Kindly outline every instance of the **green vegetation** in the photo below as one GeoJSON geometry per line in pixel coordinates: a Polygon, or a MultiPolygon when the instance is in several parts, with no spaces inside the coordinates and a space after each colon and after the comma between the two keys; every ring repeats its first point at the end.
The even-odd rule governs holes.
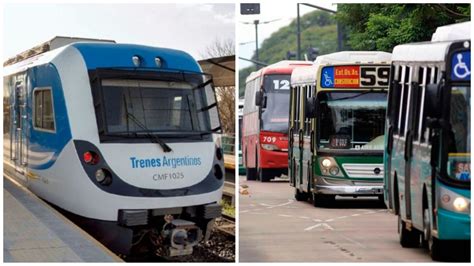
{"type": "MultiPolygon", "coordinates": [[[[343,46],[345,50],[374,50],[391,52],[394,46],[404,43],[429,41],[432,34],[438,26],[446,25],[470,20],[470,4],[338,4],[338,14],[335,16],[323,11],[314,11],[301,17],[302,54],[306,52],[309,47],[319,47],[319,54],[325,54],[337,51],[337,37],[336,18],[341,27],[344,40],[343,46]]],[[[259,61],[271,64],[284,59],[288,51],[296,51],[296,18],[287,26],[280,29],[263,42],[259,50],[259,61]]],[[[245,84],[245,80],[250,73],[255,70],[255,66],[239,70],[239,96],[243,97],[245,84]]]]}
{"type": "MultiPolygon", "coordinates": [[[[318,48],[320,54],[335,52],[337,48],[337,34],[336,23],[334,15],[321,11],[315,11],[305,15],[300,18],[301,34],[302,37],[301,44],[302,53],[301,58],[303,58],[308,48],[313,47],[318,48]]],[[[287,26],[280,29],[268,38],[264,40],[259,50],[259,61],[271,64],[284,60],[288,51],[296,52],[297,48],[296,35],[296,18],[287,26]]],[[[255,66],[252,66],[239,70],[239,96],[243,98],[245,86],[245,80],[250,73],[255,70],[255,66]]],[[[255,59],[255,54],[252,58],[255,59]]]]}
{"type": "Polygon", "coordinates": [[[431,36],[438,26],[446,25],[470,20],[470,4],[338,4],[338,12],[336,16],[339,22],[344,25],[346,36],[346,45],[353,50],[374,50],[391,52],[394,46],[405,43],[425,41],[429,41],[431,36]]]}
{"type": "Polygon", "coordinates": [[[235,217],[235,208],[229,201],[225,200],[221,200],[222,209],[222,213],[229,216],[234,217],[235,217]]]}

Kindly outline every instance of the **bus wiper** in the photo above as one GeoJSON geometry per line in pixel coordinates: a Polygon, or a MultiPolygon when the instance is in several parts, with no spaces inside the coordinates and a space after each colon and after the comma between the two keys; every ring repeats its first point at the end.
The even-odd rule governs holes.
{"type": "Polygon", "coordinates": [[[151,134],[151,130],[150,130],[144,125],[132,114],[128,112],[128,107],[126,104],[126,100],[124,97],[124,102],[126,107],[125,110],[127,118],[127,122],[129,118],[143,130],[144,130],[147,137],[154,143],[158,143],[165,153],[172,151],[172,149],[162,140],[157,136],[153,134],[151,134]]]}
{"type": "Polygon", "coordinates": [[[362,92],[358,94],[350,96],[337,99],[326,100],[326,102],[332,101],[331,102],[344,100],[353,99],[369,93],[374,92],[373,88],[368,91],[362,92]]]}

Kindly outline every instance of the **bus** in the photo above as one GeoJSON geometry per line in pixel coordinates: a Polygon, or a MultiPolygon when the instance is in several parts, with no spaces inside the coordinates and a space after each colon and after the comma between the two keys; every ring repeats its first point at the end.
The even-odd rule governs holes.
{"type": "Polygon", "coordinates": [[[305,201],[311,198],[314,206],[330,206],[336,196],[377,196],[383,199],[383,159],[384,121],[386,109],[386,101],[389,79],[391,54],[384,52],[345,51],[319,56],[313,66],[296,69],[292,74],[291,79],[289,133],[289,169],[290,185],[295,187],[295,200],[305,201]]]}
{"type": "Polygon", "coordinates": [[[288,144],[288,108],[290,85],[290,77],[293,70],[298,67],[311,65],[313,62],[303,61],[292,61],[286,60],[270,65],[250,74],[247,78],[244,98],[242,142],[243,163],[246,169],[247,180],[258,180],[266,183],[276,176],[287,173],[288,157],[287,158],[288,144]]]}
{"type": "Polygon", "coordinates": [[[470,60],[470,23],[462,23],[438,28],[430,42],[406,44],[396,46],[393,51],[392,64],[392,73],[386,120],[386,134],[384,192],[386,204],[392,212],[398,216],[398,228],[400,244],[404,247],[413,247],[424,246],[428,248],[431,256],[434,260],[444,260],[451,252],[454,243],[460,243],[464,247],[470,247],[470,93],[471,89],[470,60]]]}
{"type": "Polygon", "coordinates": [[[239,99],[238,112],[238,120],[239,136],[238,143],[239,149],[238,147],[239,159],[239,175],[244,175],[245,173],[245,168],[242,161],[242,136],[242,127],[243,113],[244,99],[239,99]]]}

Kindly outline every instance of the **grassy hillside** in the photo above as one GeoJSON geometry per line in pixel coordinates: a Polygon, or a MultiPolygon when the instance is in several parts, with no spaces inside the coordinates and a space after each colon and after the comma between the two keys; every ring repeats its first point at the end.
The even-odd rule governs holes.
{"type": "MultiPolygon", "coordinates": [[[[320,54],[325,54],[337,51],[337,33],[336,22],[333,15],[327,13],[322,11],[315,11],[305,15],[300,19],[301,25],[301,49],[302,51],[301,58],[303,58],[309,47],[318,47],[320,54]]],[[[285,59],[287,52],[292,51],[296,52],[297,48],[296,33],[296,18],[288,26],[284,27],[272,34],[269,38],[264,40],[259,50],[259,61],[271,64],[285,59]]],[[[243,98],[246,77],[253,71],[256,71],[254,66],[239,70],[239,96],[243,98]]],[[[252,58],[255,59],[255,54],[252,58]]]]}

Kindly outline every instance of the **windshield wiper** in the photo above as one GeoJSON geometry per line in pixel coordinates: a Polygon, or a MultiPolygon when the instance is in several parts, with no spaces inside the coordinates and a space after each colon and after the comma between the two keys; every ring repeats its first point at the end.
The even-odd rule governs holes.
{"type": "Polygon", "coordinates": [[[374,92],[373,88],[368,91],[362,92],[358,94],[346,97],[336,99],[326,100],[326,102],[331,102],[344,100],[353,99],[369,93],[374,92]]]}
{"type": "Polygon", "coordinates": [[[128,108],[125,97],[124,98],[124,102],[126,107],[125,110],[127,118],[127,122],[128,122],[128,118],[131,118],[132,121],[142,129],[144,130],[147,137],[149,137],[152,142],[155,143],[159,144],[165,153],[172,151],[172,149],[162,140],[157,136],[153,134],[151,134],[151,130],[150,130],[144,125],[132,114],[128,112],[128,108]]]}

